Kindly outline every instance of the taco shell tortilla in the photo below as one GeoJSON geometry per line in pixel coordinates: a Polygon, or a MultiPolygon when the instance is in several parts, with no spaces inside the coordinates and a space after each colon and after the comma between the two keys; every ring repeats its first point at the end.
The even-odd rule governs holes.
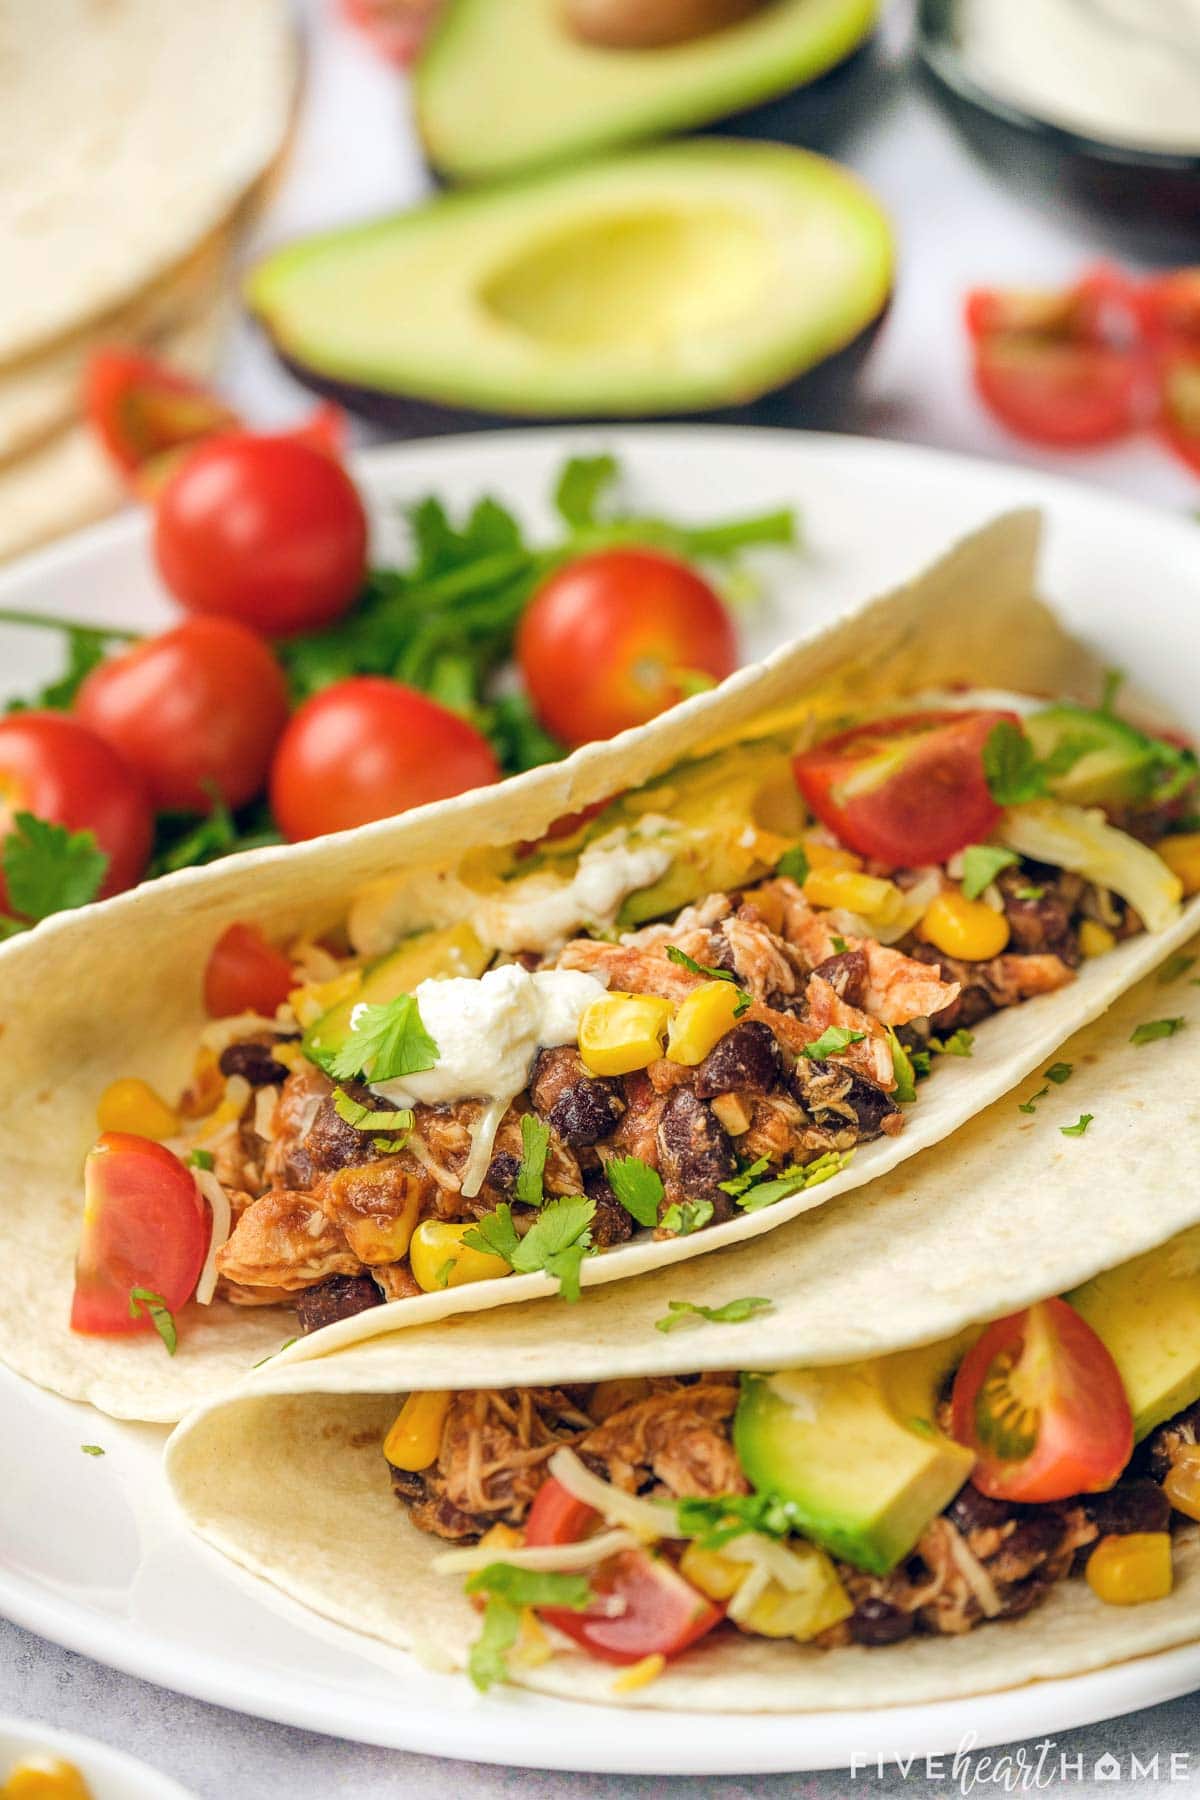
{"type": "MultiPolygon", "coordinates": [[[[181,1317],[179,1354],[169,1359],[153,1337],[85,1338],[67,1330],[73,1257],[80,1227],[80,1165],[93,1136],[97,1097],[116,1076],[141,1075],[166,1094],[182,1087],[203,1018],[199,988],[207,955],[222,930],[235,920],[259,924],[273,937],[324,931],[344,916],[348,898],[370,882],[455,866],[464,852],[538,838],[554,820],[663,772],[682,758],[762,732],[784,717],[825,717],[906,692],[970,683],[1093,700],[1098,689],[1097,664],[1033,596],[1038,520],[1024,512],[1001,520],[968,538],[924,575],[636,730],[513,780],[336,837],[248,854],[160,880],[79,914],[61,915],[0,949],[0,1018],[9,1052],[0,1069],[0,1160],[7,1255],[0,1264],[0,1358],[35,1381],[119,1416],[169,1422],[277,1349],[288,1328],[275,1309],[189,1306],[181,1317]]],[[[1171,928],[1132,939],[1084,966],[1071,986],[986,1022],[973,1060],[946,1057],[901,1135],[867,1144],[834,1180],[687,1238],[637,1241],[584,1261],[585,1284],[609,1284],[755,1237],[872,1180],[968,1124],[1195,930],[1195,902],[1171,928]]],[[[326,1347],[554,1293],[556,1283],[539,1273],[430,1293],[334,1326],[320,1340],[326,1347]]]]}

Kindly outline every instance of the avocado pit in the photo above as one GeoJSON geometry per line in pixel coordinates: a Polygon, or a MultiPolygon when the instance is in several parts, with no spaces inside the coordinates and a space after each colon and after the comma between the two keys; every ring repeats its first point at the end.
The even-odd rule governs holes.
{"type": "Polygon", "coordinates": [[[562,15],[568,31],[578,40],[594,46],[617,50],[649,50],[698,40],[738,23],[763,10],[770,0],[562,0],[562,15]]]}

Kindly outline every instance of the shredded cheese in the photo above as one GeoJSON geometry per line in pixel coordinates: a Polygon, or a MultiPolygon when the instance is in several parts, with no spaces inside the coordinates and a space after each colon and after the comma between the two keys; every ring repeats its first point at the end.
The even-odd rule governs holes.
{"type": "Polygon", "coordinates": [[[212,1218],[212,1227],[207,1255],[198,1280],[194,1296],[198,1303],[208,1305],[213,1299],[217,1281],[216,1255],[219,1249],[228,1239],[232,1225],[231,1205],[225,1189],[212,1171],[196,1168],[191,1171],[197,1187],[210,1206],[212,1218]]]}
{"type": "Polygon", "coordinates": [[[953,1525],[946,1521],[949,1528],[949,1546],[955,1562],[987,1618],[997,1618],[1004,1609],[991,1578],[962,1535],[953,1525]]]}
{"type": "Polygon", "coordinates": [[[442,1552],[433,1558],[432,1567],[439,1574],[472,1573],[498,1562],[520,1568],[543,1572],[572,1571],[589,1567],[624,1550],[639,1547],[641,1540],[630,1531],[612,1530],[568,1544],[528,1546],[510,1549],[482,1544],[442,1552]]]}
{"type": "Polygon", "coordinates": [[[279,1088],[269,1085],[258,1089],[255,1094],[255,1103],[253,1128],[257,1136],[266,1141],[270,1141],[277,1106],[279,1099],[279,1088]]]}
{"type": "Polygon", "coordinates": [[[564,1447],[556,1451],[549,1461],[548,1470],[572,1495],[598,1511],[611,1524],[625,1527],[644,1541],[680,1537],[675,1507],[628,1494],[593,1475],[572,1451],[564,1447]]]}
{"type": "Polygon", "coordinates": [[[666,1658],[663,1653],[657,1652],[644,1657],[627,1668],[611,1682],[611,1692],[617,1695],[627,1694],[647,1686],[660,1677],[666,1665],[666,1658]]]}

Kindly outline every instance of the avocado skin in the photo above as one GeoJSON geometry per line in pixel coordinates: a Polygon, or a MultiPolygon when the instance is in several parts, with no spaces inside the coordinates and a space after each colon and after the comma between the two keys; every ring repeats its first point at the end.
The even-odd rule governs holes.
{"type": "Polygon", "coordinates": [[[740,425],[779,428],[854,429],[846,415],[862,368],[890,311],[890,297],[882,312],[849,343],[784,386],[748,401],[733,401],[727,406],[697,412],[618,414],[610,413],[486,412],[348,383],[320,374],[274,347],[280,364],[307,389],[397,437],[411,439],[541,424],[578,425],[644,424],[668,420],[679,423],[740,425]]]}

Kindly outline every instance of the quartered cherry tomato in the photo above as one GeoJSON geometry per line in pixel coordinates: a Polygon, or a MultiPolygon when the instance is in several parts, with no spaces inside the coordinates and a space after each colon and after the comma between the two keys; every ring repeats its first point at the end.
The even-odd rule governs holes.
{"type": "MultiPolygon", "coordinates": [[[[540,1617],[577,1641],[595,1657],[616,1663],[632,1663],[656,1653],[669,1657],[680,1653],[720,1622],[725,1612],[689,1584],[667,1559],[637,1548],[619,1552],[588,1573],[596,1599],[586,1612],[555,1608],[539,1608],[540,1617]]],[[[601,1526],[599,1515],[550,1476],[539,1490],[526,1523],[526,1543],[533,1546],[576,1542],[601,1526]]]]}
{"type": "Polygon", "coordinates": [[[501,773],[489,742],[468,721],[413,689],[382,677],[360,676],[334,683],[306,701],[290,720],[279,743],[270,775],[271,809],[284,835],[293,842],[356,826],[494,782],[501,773]]]}
{"type": "Polygon", "coordinates": [[[379,53],[398,66],[407,67],[414,61],[445,0],[342,0],[342,10],[349,22],[362,30],[379,53]]]}
{"type": "Polygon", "coordinates": [[[357,595],[366,573],[367,520],[357,489],[340,463],[312,441],[309,437],[230,432],[194,448],[171,476],[157,500],[153,548],[163,581],[188,611],[232,617],[272,637],[325,627],[344,614],[357,595]]]}
{"type": "Polygon", "coordinates": [[[84,411],[112,460],[137,490],[148,497],[170,472],[180,451],[204,438],[239,426],[238,415],[200,384],[160,360],[136,351],[115,347],[94,351],[84,371],[84,411]]]}
{"type": "Polygon", "coordinates": [[[553,573],[535,593],[522,618],[515,645],[518,664],[536,714],[547,730],[570,746],[606,738],[643,723],[684,698],[694,682],[717,682],[737,666],[737,641],[729,614],[712,588],[693,569],[671,557],[639,548],[586,554],[553,573]]]}
{"type": "Polygon", "coordinates": [[[206,1011],[211,1018],[228,1017],[251,1011],[269,1018],[285,1000],[294,983],[291,965],[286,956],[269,944],[258,927],[238,922],[229,926],[218,940],[209,957],[204,976],[204,1001],[206,1011]]]}
{"type": "Polygon", "coordinates": [[[104,1132],[86,1158],[84,1215],[70,1322],[72,1330],[87,1334],[126,1334],[154,1328],[143,1306],[136,1309],[138,1317],[130,1317],[131,1290],[141,1287],[160,1297],[170,1311],[175,1312],[191,1298],[207,1255],[211,1231],[208,1212],[190,1172],[174,1154],[156,1141],[124,1132],[104,1132]]]}
{"type": "Polygon", "coordinates": [[[256,796],[265,786],[271,754],[287,719],[286,683],[275,656],[260,636],[232,620],[198,617],[109,659],[85,678],[76,700],[76,714],[84,723],[115,747],[143,777],[155,806],[165,809],[208,812],[215,790],[228,806],[238,807],[256,796]]]}
{"type": "Polygon", "coordinates": [[[1142,326],[1148,340],[1157,346],[1190,348],[1200,352],[1200,267],[1184,267],[1153,277],[1138,290],[1135,302],[1142,326]]]}
{"type": "Polygon", "coordinates": [[[1181,350],[1164,356],[1160,371],[1160,401],[1159,434],[1171,450],[1193,470],[1200,472],[1200,339],[1191,354],[1181,350]]]}
{"type": "MultiPolygon", "coordinates": [[[[0,848],[12,830],[16,813],[27,812],[73,831],[90,830],[109,861],[99,893],[103,898],[133,886],[143,874],[150,854],[153,828],[151,810],[143,783],[127,761],[95,732],[63,713],[30,711],[0,719],[0,848]]],[[[3,875],[0,871],[0,912],[9,910],[3,875]]]]}
{"type": "Polygon", "coordinates": [[[978,1455],[972,1481],[985,1495],[1015,1502],[1049,1502],[1109,1488],[1126,1467],[1133,1449],[1133,1419],[1117,1366],[1100,1338],[1067,1302],[1053,1298],[991,1324],[964,1360],[955,1379],[952,1400],[953,1435],[978,1455]]]}
{"type": "Polygon", "coordinates": [[[988,789],[982,751],[993,729],[1001,722],[1020,724],[1015,715],[996,709],[912,713],[855,727],[795,756],[793,765],[796,782],[811,811],[850,849],[894,868],[943,862],[961,848],[987,838],[1001,811],[988,789]]]}

